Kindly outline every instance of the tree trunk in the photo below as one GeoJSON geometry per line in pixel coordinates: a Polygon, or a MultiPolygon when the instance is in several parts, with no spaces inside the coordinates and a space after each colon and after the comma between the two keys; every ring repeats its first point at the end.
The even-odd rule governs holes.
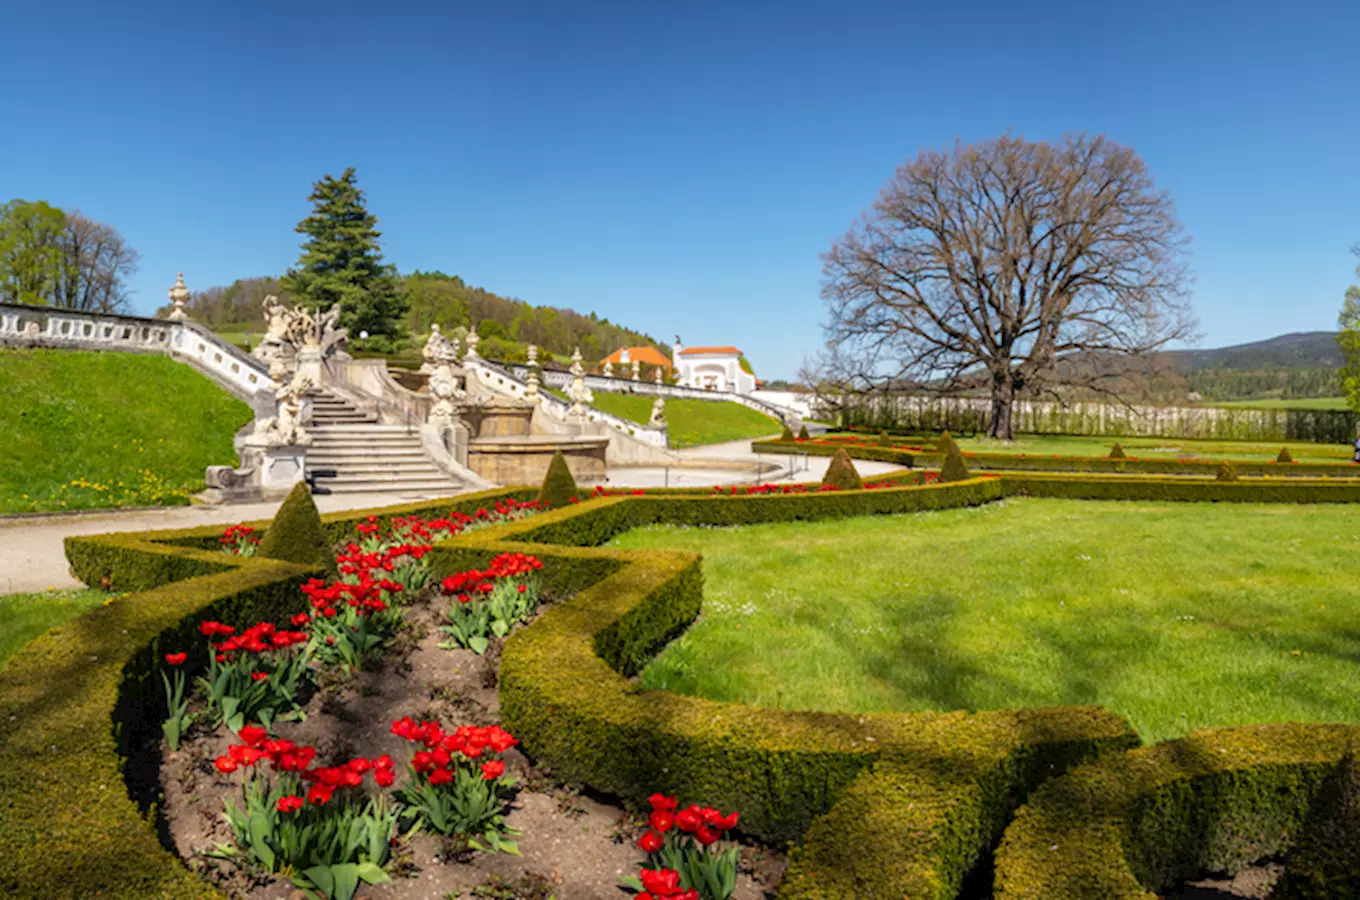
{"type": "Polygon", "coordinates": [[[990,417],[987,433],[987,437],[1009,441],[1013,439],[1012,418],[1014,399],[1014,383],[1010,377],[1007,375],[993,380],[990,417]]]}

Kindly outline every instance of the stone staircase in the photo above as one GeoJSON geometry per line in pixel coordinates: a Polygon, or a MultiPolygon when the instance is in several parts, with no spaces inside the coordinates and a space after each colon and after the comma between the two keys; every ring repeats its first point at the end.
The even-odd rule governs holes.
{"type": "Polygon", "coordinates": [[[425,453],[418,431],[404,426],[379,424],[375,414],[362,411],[340,396],[322,389],[311,394],[313,418],[307,429],[312,438],[306,461],[307,474],[318,493],[400,493],[433,496],[458,493],[464,488],[438,468],[425,453]]]}

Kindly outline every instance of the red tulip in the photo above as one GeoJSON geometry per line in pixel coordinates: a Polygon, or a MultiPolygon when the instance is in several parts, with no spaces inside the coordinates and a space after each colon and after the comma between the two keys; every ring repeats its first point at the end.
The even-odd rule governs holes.
{"type": "Polygon", "coordinates": [[[672,896],[679,891],[680,883],[680,876],[678,872],[669,869],[653,870],[643,869],[640,873],[640,879],[645,890],[664,897],[672,896]]]}
{"type": "Polygon", "coordinates": [[[214,763],[217,770],[224,774],[229,774],[237,770],[238,764],[236,760],[229,756],[218,756],[214,763]]]}
{"type": "Polygon", "coordinates": [[[655,830],[663,834],[671,830],[675,825],[675,817],[669,812],[662,810],[656,810],[649,816],[649,824],[655,830]]]}
{"type": "Polygon", "coordinates": [[[171,666],[177,667],[185,663],[187,659],[187,653],[181,651],[180,653],[165,654],[165,661],[171,666]]]}
{"type": "Polygon", "coordinates": [[[304,802],[304,798],[300,796],[283,796],[278,800],[277,807],[280,812],[287,813],[292,813],[298,811],[302,806],[304,802]]]}
{"type": "Polygon", "coordinates": [[[495,780],[503,775],[505,768],[505,762],[498,760],[484,763],[481,765],[482,776],[484,780],[495,780]]]}
{"type": "Polygon", "coordinates": [[[661,835],[654,831],[649,829],[638,840],[637,845],[645,852],[650,853],[654,853],[660,850],[664,844],[664,840],[661,835]]]}

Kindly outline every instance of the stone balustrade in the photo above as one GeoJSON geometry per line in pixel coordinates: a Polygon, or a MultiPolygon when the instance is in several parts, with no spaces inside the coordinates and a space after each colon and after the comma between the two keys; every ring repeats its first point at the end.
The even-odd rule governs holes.
{"type": "MultiPolygon", "coordinates": [[[[652,381],[588,374],[584,377],[586,386],[593,391],[602,391],[608,393],[631,393],[643,395],[732,402],[737,403],[769,416],[783,423],[792,424],[799,417],[796,411],[751,396],[728,391],[714,391],[690,387],[663,384],[659,385],[652,381]]],[[[540,369],[541,384],[563,390],[573,377],[569,372],[553,369],[540,369]]],[[[528,367],[522,364],[509,364],[498,364],[522,380],[527,376],[528,367]]]]}
{"type": "Polygon", "coordinates": [[[152,353],[161,353],[187,363],[212,378],[235,395],[250,402],[262,391],[272,392],[278,387],[263,364],[200,325],[183,319],[177,321],[45,307],[0,303],[0,347],[72,349],[152,353]]]}

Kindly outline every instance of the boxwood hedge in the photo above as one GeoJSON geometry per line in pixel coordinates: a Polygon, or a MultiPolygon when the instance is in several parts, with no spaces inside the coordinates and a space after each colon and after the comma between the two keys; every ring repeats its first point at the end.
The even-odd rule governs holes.
{"type": "MultiPolygon", "coordinates": [[[[1136,474],[1214,476],[1220,460],[1186,460],[1032,455],[976,452],[964,452],[965,461],[972,470],[1112,474],[1136,474]]],[[[803,453],[819,456],[833,456],[838,449],[845,449],[852,458],[894,463],[905,466],[939,466],[941,455],[878,445],[862,441],[787,441],[781,440],[752,441],[752,450],[761,453],[803,453]]],[[[1233,461],[1239,475],[1271,477],[1360,478],[1360,465],[1344,462],[1301,462],[1281,463],[1274,459],[1264,459],[1259,462],[1233,461]]]]}
{"type": "Polygon", "coordinates": [[[1040,786],[1006,829],[995,859],[997,900],[1155,900],[1159,893],[1200,872],[1234,872],[1258,860],[1289,850],[1302,832],[1320,794],[1333,780],[1343,759],[1360,747],[1360,725],[1271,724],[1199,731],[1186,738],[1103,758],[1040,786]]]}
{"type": "MultiPolygon", "coordinates": [[[[439,574],[478,564],[507,549],[543,557],[548,590],[563,599],[507,642],[501,661],[501,705],[506,724],[557,775],[618,796],[639,799],[658,789],[741,812],[744,831],[770,841],[801,841],[780,894],[787,898],[953,897],[963,876],[996,840],[1012,812],[1036,785],[1071,767],[1138,743],[1128,724],[1107,711],[1089,707],[953,713],[846,715],[755,708],[639,689],[629,677],[698,615],[703,597],[699,557],[685,553],[626,551],[600,546],[625,529],[657,522],[717,526],[906,512],[986,503],[1006,495],[1057,489],[1060,477],[1007,475],[941,485],[823,493],[704,495],[664,491],[604,497],[458,537],[436,548],[430,558],[439,574]]],[[[120,771],[132,727],[159,720],[153,665],[165,649],[198,644],[188,638],[203,618],[281,617],[303,605],[297,585],[316,571],[308,566],[217,553],[219,528],[68,538],[67,551],[73,570],[88,583],[135,591],[48,633],[19,652],[0,675],[0,896],[214,897],[158,841],[149,814],[129,798],[120,771]]],[[[1088,477],[1071,481],[1073,493],[1144,499],[1239,499],[1243,496],[1183,493],[1251,489],[1251,482],[1088,477]]],[[[432,515],[534,496],[533,488],[519,488],[430,503],[325,516],[327,538],[338,540],[367,516],[432,515]]],[[[1325,499],[1360,499],[1360,485],[1291,483],[1255,499],[1291,499],[1326,486],[1325,499]]]]}

